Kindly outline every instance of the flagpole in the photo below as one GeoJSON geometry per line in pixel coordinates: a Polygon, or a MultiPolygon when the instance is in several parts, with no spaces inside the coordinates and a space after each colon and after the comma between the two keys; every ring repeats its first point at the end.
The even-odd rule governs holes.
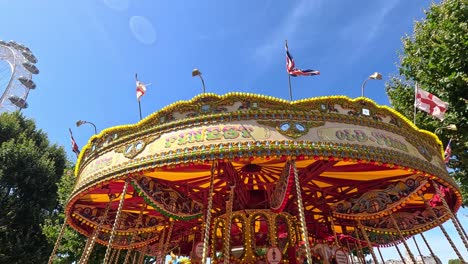
{"type": "MultiPolygon", "coordinates": [[[[290,101],[292,101],[292,91],[291,80],[290,76],[291,77],[288,71],[287,70],[288,77],[289,89],[290,101]]],[[[288,47],[287,42],[287,40],[285,40],[285,44],[286,48],[288,47]]]]}
{"type": "Polygon", "coordinates": [[[140,121],[142,119],[141,106],[140,100],[138,100],[139,111],[140,121]]]}
{"type": "Polygon", "coordinates": [[[416,107],[417,95],[418,83],[415,84],[414,99],[414,115],[413,122],[415,126],[416,124],[416,107]]]}
{"type": "Polygon", "coordinates": [[[290,74],[288,74],[289,89],[290,99],[291,102],[292,100],[292,92],[291,81],[290,74]]]}

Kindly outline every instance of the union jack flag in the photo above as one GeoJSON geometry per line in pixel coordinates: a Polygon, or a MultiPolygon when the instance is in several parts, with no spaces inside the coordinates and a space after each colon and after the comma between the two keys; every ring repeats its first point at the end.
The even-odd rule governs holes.
{"type": "Polygon", "coordinates": [[[451,148],[450,143],[451,145],[451,139],[450,139],[446,147],[444,154],[444,162],[447,163],[449,162],[451,154],[451,148]]]}
{"type": "Polygon", "coordinates": [[[287,43],[287,41],[285,45],[286,55],[286,68],[289,75],[294,77],[301,76],[307,76],[320,75],[320,71],[317,70],[305,69],[306,70],[295,68],[295,63],[293,58],[289,52],[287,43]]]}
{"type": "Polygon", "coordinates": [[[71,129],[69,127],[69,131],[71,140],[71,144],[72,150],[76,155],[78,157],[80,153],[79,147],[78,146],[73,136],[71,129]]]}

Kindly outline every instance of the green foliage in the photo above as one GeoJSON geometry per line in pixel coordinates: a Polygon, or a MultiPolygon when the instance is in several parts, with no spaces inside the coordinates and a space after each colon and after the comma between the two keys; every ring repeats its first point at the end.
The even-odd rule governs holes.
{"type": "Polygon", "coordinates": [[[434,132],[437,130],[438,134],[445,147],[451,137],[452,156],[449,165],[451,175],[460,183],[466,205],[468,200],[468,177],[467,173],[468,151],[468,62],[466,58],[468,53],[468,0],[447,0],[438,5],[433,4],[426,13],[426,19],[415,24],[414,35],[403,37],[403,50],[400,65],[400,75],[391,79],[386,85],[387,92],[393,107],[409,119],[413,121],[414,83],[418,82],[422,88],[450,104],[445,120],[441,122],[424,112],[418,111],[416,119],[417,126],[423,129],[434,132]],[[459,130],[455,131],[437,128],[445,127],[450,124],[455,124],[459,130]]]}
{"type": "Polygon", "coordinates": [[[57,190],[56,183],[62,175],[66,162],[66,156],[63,148],[50,144],[45,133],[36,128],[34,121],[27,119],[19,113],[1,113],[0,118],[0,243],[0,263],[45,263],[52,249],[52,245],[46,242],[46,237],[42,234],[41,225],[45,219],[54,214],[57,207],[57,190]]]}
{"type": "Polygon", "coordinates": [[[448,262],[448,264],[461,264],[462,263],[461,260],[457,259],[450,259],[448,262]]]}

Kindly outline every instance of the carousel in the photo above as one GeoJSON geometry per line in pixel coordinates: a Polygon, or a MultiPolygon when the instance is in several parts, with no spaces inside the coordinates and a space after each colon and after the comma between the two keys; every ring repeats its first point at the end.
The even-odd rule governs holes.
{"type": "Polygon", "coordinates": [[[435,227],[441,227],[459,258],[463,258],[440,224],[452,219],[467,248],[464,231],[455,215],[462,202],[459,188],[446,171],[441,142],[434,134],[419,129],[403,116],[389,107],[376,105],[373,101],[363,97],[352,99],[342,96],[323,97],[289,101],[268,96],[242,93],[229,93],[221,96],[206,93],[187,101],[179,101],[156,112],[135,124],[109,128],[92,137],[81,152],[75,170],[77,181],[66,208],[66,224],[88,238],[80,262],[86,264],[96,242],[107,246],[104,263],[114,263],[120,254],[126,254],[125,263],[141,263],[150,256],[163,264],[167,255],[188,256],[193,263],[246,263],[365,263],[364,254],[370,255],[375,263],[384,263],[380,248],[404,246],[415,263],[415,254],[409,252],[408,239],[435,227]]]}

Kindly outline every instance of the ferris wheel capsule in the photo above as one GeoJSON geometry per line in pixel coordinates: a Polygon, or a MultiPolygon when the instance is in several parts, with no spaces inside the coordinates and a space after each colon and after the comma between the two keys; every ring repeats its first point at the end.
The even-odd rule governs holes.
{"type": "Polygon", "coordinates": [[[37,58],[30,52],[25,49],[24,49],[22,53],[23,56],[31,63],[37,63],[37,58]]]}
{"type": "Polygon", "coordinates": [[[24,109],[28,107],[26,100],[15,95],[13,95],[8,98],[13,104],[22,109],[24,109]]]}
{"type": "Polygon", "coordinates": [[[26,62],[22,64],[24,68],[33,74],[38,74],[39,72],[38,68],[33,64],[28,62],[26,62]]]}
{"type": "Polygon", "coordinates": [[[30,89],[35,89],[36,87],[36,85],[32,80],[22,76],[17,79],[22,83],[20,84],[22,84],[26,87],[30,89]]]}

